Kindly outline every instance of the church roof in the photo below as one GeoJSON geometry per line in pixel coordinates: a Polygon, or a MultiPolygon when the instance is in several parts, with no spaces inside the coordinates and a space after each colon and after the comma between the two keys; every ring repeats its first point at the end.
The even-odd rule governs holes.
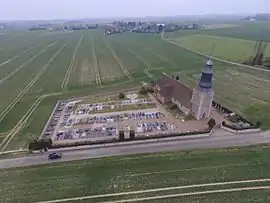
{"type": "Polygon", "coordinates": [[[174,97],[174,99],[181,103],[181,104],[187,108],[190,108],[191,106],[191,102],[193,90],[188,87],[179,81],[174,79],[174,78],[168,76],[164,76],[158,80],[157,83],[160,89],[159,94],[164,97],[174,97]]]}

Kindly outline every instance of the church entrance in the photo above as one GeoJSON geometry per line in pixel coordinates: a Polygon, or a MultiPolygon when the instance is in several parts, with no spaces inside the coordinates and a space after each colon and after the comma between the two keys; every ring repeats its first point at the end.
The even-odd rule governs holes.
{"type": "Polygon", "coordinates": [[[203,120],[206,116],[206,113],[203,113],[202,119],[203,117],[203,120]]]}

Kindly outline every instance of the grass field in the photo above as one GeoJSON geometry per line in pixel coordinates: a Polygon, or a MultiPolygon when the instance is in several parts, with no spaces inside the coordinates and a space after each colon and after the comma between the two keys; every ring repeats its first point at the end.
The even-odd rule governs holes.
{"type": "MultiPolygon", "coordinates": [[[[90,196],[85,202],[97,202],[112,201],[135,198],[147,198],[155,196],[165,196],[167,197],[156,202],[251,202],[270,202],[269,195],[270,177],[269,173],[270,165],[269,156],[270,150],[269,146],[256,146],[258,147],[236,148],[213,150],[204,150],[176,152],[157,153],[87,160],[47,165],[6,170],[1,171],[0,178],[2,184],[0,192],[0,199],[4,202],[34,202],[67,198],[90,196]],[[237,188],[255,187],[263,187],[268,187],[268,190],[241,191],[237,191],[237,188]],[[204,192],[208,194],[184,195],[194,192],[204,192]],[[176,198],[170,198],[165,195],[176,195],[183,194],[176,198]],[[222,193],[212,193],[218,190],[226,190],[222,193]],[[227,183],[232,181],[245,181],[243,182],[227,183]],[[226,191],[229,189],[236,189],[236,191],[226,191]],[[264,181],[255,181],[253,180],[264,179],[264,181]],[[101,195],[95,198],[94,195],[101,195]]],[[[81,202],[79,198],[78,200],[67,201],[68,202],[81,202]]]]}
{"type": "MultiPolygon", "coordinates": [[[[188,30],[180,30],[176,32],[172,33],[166,33],[167,36],[171,38],[172,37],[177,37],[181,36],[197,34],[210,35],[218,36],[235,38],[242,39],[251,40],[253,41],[262,40],[270,42],[270,35],[268,34],[270,30],[270,26],[268,22],[264,22],[240,21],[235,21],[233,22],[225,22],[225,25],[226,24],[234,24],[238,25],[236,27],[232,27],[213,29],[188,30]]],[[[214,22],[201,22],[201,24],[208,23],[216,23],[214,22]]],[[[224,23],[223,21],[219,23],[224,23]]]]}
{"type": "MultiPolygon", "coordinates": [[[[242,63],[248,60],[255,55],[255,45],[256,41],[247,40],[227,37],[223,37],[211,35],[190,35],[188,36],[180,37],[173,40],[179,43],[185,47],[190,48],[197,51],[211,55],[213,51],[213,56],[224,59],[237,62],[242,63]]],[[[270,57],[270,50],[269,46],[266,50],[265,55],[266,57],[270,57]]]]}
{"type": "MultiPolygon", "coordinates": [[[[0,151],[13,150],[26,147],[29,139],[38,137],[49,115],[58,99],[65,99],[78,96],[84,96],[94,93],[100,93],[137,85],[144,81],[151,81],[165,74],[174,75],[180,75],[181,80],[189,86],[194,87],[206,60],[205,58],[191,53],[176,45],[171,44],[164,40],[158,35],[127,33],[110,36],[104,36],[102,30],[81,31],[48,35],[41,32],[16,31],[12,32],[7,31],[1,36],[0,65],[0,133],[5,133],[1,136],[0,151]]],[[[255,122],[259,119],[267,129],[270,125],[270,98],[269,85],[270,73],[263,72],[256,70],[241,68],[226,64],[215,62],[214,67],[214,87],[217,93],[215,99],[219,102],[240,113],[255,122]]]]}

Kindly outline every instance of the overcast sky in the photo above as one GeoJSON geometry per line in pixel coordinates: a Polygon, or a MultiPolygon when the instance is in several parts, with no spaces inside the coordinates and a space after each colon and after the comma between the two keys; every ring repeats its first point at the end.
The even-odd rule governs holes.
{"type": "Polygon", "coordinates": [[[1,7],[0,16],[0,20],[19,20],[62,19],[87,18],[125,17],[163,16],[187,14],[224,14],[259,13],[265,13],[270,12],[270,0],[1,0],[0,9],[1,7]]]}

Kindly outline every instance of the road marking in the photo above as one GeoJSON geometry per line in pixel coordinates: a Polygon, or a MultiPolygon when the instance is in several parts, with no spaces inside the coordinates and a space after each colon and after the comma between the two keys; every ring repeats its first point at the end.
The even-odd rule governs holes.
{"type": "Polygon", "coordinates": [[[21,65],[13,71],[6,76],[0,79],[0,85],[4,83],[2,82],[4,82],[9,79],[16,73],[21,69],[23,68],[30,63],[37,57],[43,53],[49,48],[53,46],[54,46],[57,41],[54,42],[50,44],[46,47],[44,48],[34,56],[30,58],[30,59],[21,65]]]}
{"type": "Polygon", "coordinates": [[[149,197],[137,198],[121,200],[111,201],[106,201],[102,203],[121,203],[134,202],[145,201],[163,199],[174,198],[178,197],[182,197],[198,195],[212,194],[221,193],[226,193],[242,191],[262,190],[269,190],[270,188],[270,186],[260,186],[256,187],[248,187],[234,188],[228,189],[212,190],[197,192],[181,193],[166,195],[155,196],[149,197]]]}
{"type": "Polygon", "coordinates": [[[26,86],[15,98],[4,110],[0,115],[0,124],[5,117],[13,108],[20,100],[30,89],[36,82],[40,77],[47,69],[52,62],[58,55],[63,49],[66,46],[67,42],[65,44],[58,49],[50,59],[44,66],[35,76],[26,86]]]}
{"type": "Polygon", "coordinates": [[[78,56],[78,52],[82,41],[84,37],[84,35],[82,35],[79,40],[74,50],[73,55],[72,57],[69,65],[63,80],[62,83],[61,88],[66,88],[70,78],[70,75],[74,67],[75,63],[76,60],[78,56]]]}
{"type": "Polygon", "coordinates": [[[100,73],[99,64],[98,64],[96,55],[95,48],[94,38],[92,35],[92,54],[94,65],[95,74],[96,78],[96,83],[99,88],[103,88],[103,86],[101,80],[100,73]]]}
{"type": "MultiPolygon", "coordinates": [[[[255,183],[270,182],[270,179],[256,179],[254,180],[242,180],[238,181],[222,182],[211,183],[201,184],[197,184],[182,186],[171,187],[142,190],[126,192],[115,193],[96,195],[85,196],[79,197],[69,198],[53,200],[36,202],[39,203],[54,203],[71,201],[82,200],[98,198],[111,197],[116,197],[126,195],[142,194],[146,193],[170,191],[173,190],[187,189],[192,188],[200,188],[212,186],[218,186],[231,185],[238,184],[251,183],[255,183]]],[[[267,187],[263,189],[270,189],[270,186],[267,186],[267,187]]],[[[229,190],[233,190],[238,188],[233,188],[235,189],[226,189],[229,190]]],[[[262,188],[260,187],[253,187],[256,188],[262,188]]],[[[181,195],[186,194],[188,193],[182,193],[183,194],[181,195]]],[[[214,190],[217,191],[222,191],[220,190],[214,190]]],[[[208,191],[202,191],[205,192],[210,192],[208,191]]],[[[177,194],[180,195],[182,194],[177,194]]],[[[117,201],[112,201],[115,202],[117,201]]]]}

